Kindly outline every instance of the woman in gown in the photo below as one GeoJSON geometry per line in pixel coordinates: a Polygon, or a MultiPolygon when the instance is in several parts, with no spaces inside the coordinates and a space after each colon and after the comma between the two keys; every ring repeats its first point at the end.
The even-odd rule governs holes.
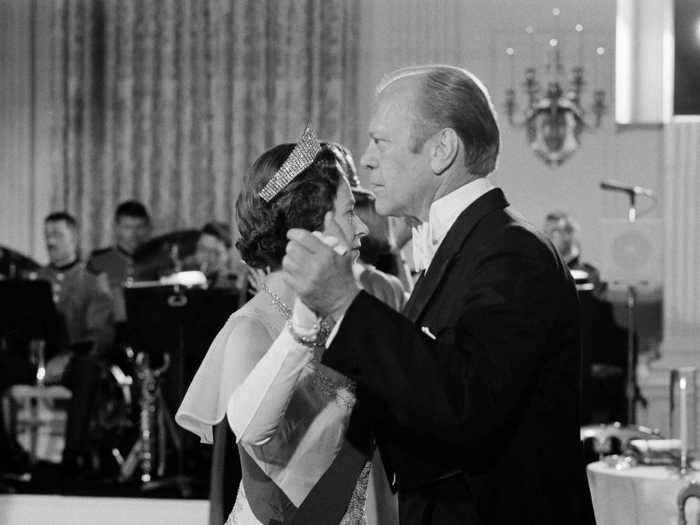
{"type": "Polygon", "coordinates": [[[329,148],[320,145],[312,131],[307,129],[298,144],[284,144],[268,150],[253,164],[237,202],[238,225],[241,237],[237,245],[245,262],[252,267],[273,269],[259,293],[230,317],[213,342],[187,392],[175,419],[180,425],[198,435],[203,442],[212,443],[213,427],[226,416],[237,442],[243,477],[227,524],[246,525],[298,524],[303,525],[393,525],[398,522],[395,499],[390,490],[361,406],[355,398],[353,382],[319,363],[331,321],[319,321],[296,297],[285,281],[280,265],[286,249],[286,232],[293,227],[319,232],[319,236],[340,251],[350,249],[357,255],[366,227],[354,214],[352,193],[343,172],[329,148]],[[336,237],[322,235],[332,222],[336,237]]]}

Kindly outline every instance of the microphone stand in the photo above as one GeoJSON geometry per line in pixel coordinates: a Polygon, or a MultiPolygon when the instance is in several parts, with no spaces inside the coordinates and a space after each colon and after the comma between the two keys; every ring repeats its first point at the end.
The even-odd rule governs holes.
{"type": "MultiPolygon", "coordinates": [[[[627,297],[626,301],[627,313],[627,327],[628,331],[627,340],[626,365],[626,383],[625,388],[627,420],[627,425],[632,425],[636,423],[636,405],[639,400],[646,406],[646,400],[644,400],[640,394],[636,374],[636,368],[638,356],[638,352],[636,336],[636,318],[637,292],[635,284],[631,281],[627,283],[627,297]]],[[[629,201],[628,218],[628,223],[635,223],[637,218],[636,207],[636,192],[628,192],[629,201]]]]}

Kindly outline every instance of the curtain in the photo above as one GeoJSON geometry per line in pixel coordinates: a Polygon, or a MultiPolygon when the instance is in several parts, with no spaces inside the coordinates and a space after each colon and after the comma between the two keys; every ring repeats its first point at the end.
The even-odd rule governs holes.
{"type": "Polygon", "coordinates": [[[331,0],[57,0],[52,4],[52,133],[53,209],[64,209],[76,215],[81,225],[81,248],[83,252],[111,242],[113,211],[120,201],[133,198],[144,202],[151,211],[156,232],[199,226],[211,219],[233,222],[235,199],[246,169],[261,152],[277,143],[297,140],[306,122],[312,122],[322,139],[353,143],[356,131],[358,1],[331,0]]]}

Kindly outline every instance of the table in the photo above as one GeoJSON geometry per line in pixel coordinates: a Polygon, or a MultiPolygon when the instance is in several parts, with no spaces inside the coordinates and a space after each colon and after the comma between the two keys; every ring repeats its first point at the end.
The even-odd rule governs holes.
{"type": "MultiPolygon", "coordinates": [[[[597,525],[678,525],[677,497],[681,490],[691,481],[700,481],[700,472],[694,471],[684,479],[680,479],[676,472],[665,466],[638,466],[622,470],[617,470],[602,462],[588,464],[587,471],[589,484],[593,501],[597,525]]],[[[686,506],[686,514],[689,524],[700,524],[700,506],[697,499],[690,499],[686,506]]]]}

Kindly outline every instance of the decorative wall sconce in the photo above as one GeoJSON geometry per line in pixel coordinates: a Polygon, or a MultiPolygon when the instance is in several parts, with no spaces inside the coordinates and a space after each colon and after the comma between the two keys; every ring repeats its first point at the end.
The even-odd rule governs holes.
{"type": "MultiPolygon", "coordinates": [[[[575,30],[578,35],[578,65],[571,69],[571,76],[567,84],[565,80],[565,69],[562,63],[559,24],[560,9],[555,8],[552,12],[555,18],[556,26],[555,36],[550,38],[545,74],[546,89],[542,89],[535,60],[534,28],[529,26],[526,30],[530,37],[531,64],[526,67],[522,86],[527,99],[527,104],[523,111],[519,113],[516,99],[515,74],[516,51],[512,46],[505,49],[510,62],[511,87],[506,90],[505,108],[509,123],[514,126],[525,127],[527,140],[534,152],[546,163],[551,166],[558,166],[568,159],[580,146],[580,136],[584,128],[588,129],[600,126],[602,117],[606,112],[605,91],[597,86],[593,91],[593,100],[587,112],[582,103],[582,91],[587,82],[584,77],[583,56],[583,27],[580,23],[575,26],[575,30]],[[589,111],[594,116],[591,124],[587,119],[589,111]]],[[[598,63],[606,51],[604,47],[597,47],[594,81],[597,85],[598,63]]]]}

